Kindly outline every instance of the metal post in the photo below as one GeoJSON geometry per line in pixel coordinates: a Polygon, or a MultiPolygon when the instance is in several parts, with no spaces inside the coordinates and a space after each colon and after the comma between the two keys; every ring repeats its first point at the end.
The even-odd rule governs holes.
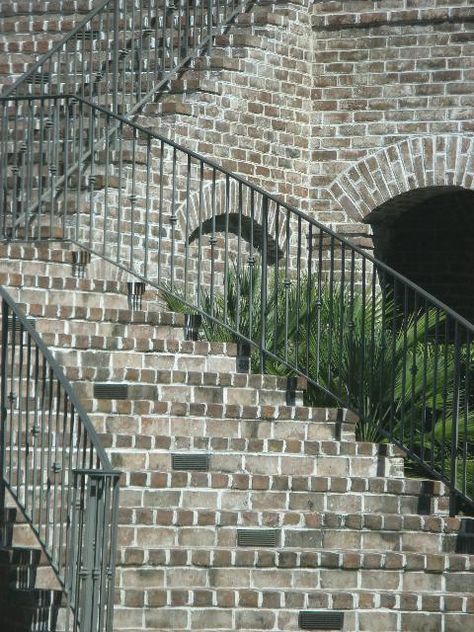
{"type": "Polygon", "coordinates": [[[112,108],[114,114],[118,114],[118,74],[119,52],[119,18],[120,4],[121,0],[115,0],[114,4],[113,25],[113,43],[112,56],[113,54],[112,63],[112,108]]]}
{"type": "Polygon", "coordinates": [[[76,603],[80,603],[81,632],[95,632],[95,621],[97,614],[96,565],[98,506],[99,489],[98,480],[88,476],[89,480],[84,483],[85,487],[85,492],[83,522],[83,537],[82,541],[78,543],[79,549],[82,553],[82,565],[79,571],[81,578],[79,584],[80,595],[76,595],[76,603]]]}
{"type": "Polygon", "coordinates": [[[212,50],[212,37],[213,33],[212,22],[213,4],[211,0],[208,0],[208,9],[207,13],[208,27],[208,55],[211,56],[212,50]]]}
{"type": "Polygon", "coordinates": [[[461,362],[461,345],[459,327],[458,323],[454,322],[454,376],[452,390],[452,412],[451,435],[450,472],[450,486],[449,509],[449,513],[451,517],[456,516],[456,501],[457,497],[455,493],[457,486],[457,455],[459,426],[459,406],[460,384],[461,362]]]}
{"type": "Polygon", "coordinates": [[[2,304],[2,323],[1,344],[0,369],[0,477],[0,512],[5,508],[5,487],[6,479],[5,464],[6,436],[7,410],[7,382],[8,360],[8,326],[9,308],[7,303],[3,299],[2,304]]]}

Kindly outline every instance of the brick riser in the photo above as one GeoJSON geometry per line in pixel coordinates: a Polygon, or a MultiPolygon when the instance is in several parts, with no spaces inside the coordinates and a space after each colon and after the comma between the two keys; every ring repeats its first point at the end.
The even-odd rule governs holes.
{"type": "MultiPolygon", "coordinates": [[[[286,383],[280,379],[248,374],[236,345],[184,340],[184,317],[159,311],[159,297],[148,291],[141,310],[129,311],[123,282],[91,280],[94,259],[82,280],[72,279],[71,252],[59,244],[26,249],[14,244],[1,247],[0,273],[33,318],[80,393],[114,465],[123,470],[118,539],[117,600],[114,630],[260,630],[297,630],[300,610],[315,609],[345,611],[344,630],[443,630],[453,632],[473,625],[474,601],[471,597],[474,559],[470,552],[469,519],[447,518],[448,501],[443,484],[404,478],[401,455],[394,447],[355,442],[353,420],[336,411],[287,404],[286,383]],[[131,390],[129,399],[109,401],[91,397],[91,383],[97,381],[128,381],[131,390]],[[237,545],[240,529],[277,529],[275,548],[237,545]],[[173,469],[170,455],[209,454],[209,471],[197,472],[173,469]],[[270,404],[250,403],[248,397],[259,397],[264,385],[275,400],[270,404]],[[48,289],[29,289],[43,284],[42,266],[48,266],[48,289]],[[61,305],[50,304],[52,295],[61,305]],[[174,395],[164,401],[164,392],[174,395]]],[[[11,541],[15,547],[35,548],[27,524],[16,524],[11,541]]],[[[37,573],[36,586],[48,581],[44,573],[37,573]]]]}

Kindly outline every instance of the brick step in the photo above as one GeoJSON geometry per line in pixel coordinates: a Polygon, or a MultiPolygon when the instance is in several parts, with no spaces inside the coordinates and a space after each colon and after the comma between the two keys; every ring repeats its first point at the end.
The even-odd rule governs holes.
{"type": "Polygon", "coordinates": [[[132,415],[124,413],[111,414],[97,411],[89,415],[103,442],[109,437],[104,445],[111,446],[115,437],[126,435],[132,438],[130,445],[136,445],[139,438],[147,438],[146,445],[155,445],[155,436],[170,435],[197,437],[218,437],[260,439],[331,440],[337,437],[347,441],[354,440],[355,423],[345,410],[318,408],[309,409],[298,407],[268,407],[255,409],[247,407],[228,407],[197,405],[188,406],[175,404],[162,406],[164,412],[150,415],[132,415]],[[218,412],[228,413],[226,417],[218,412]]]}
{"type": "MultiPolygon", "coordinates": [[[[18,302],[19,307],[30,317],[37,319],[52,319],[72,321],[80,321],[97,324],[101,323],[129,325],[139,325],[185,327],[185,318],[184,314],[165,311],[120,309],[109,307],[94,307],[65,304],[60,305],[39,303],[26,303],[18,302]]],[[[163,340],[164,350],[168,348],[170,353],[179,351],[184,352],[187,347],[184,342],[163,340]]],[[[202,342],[202,350],[210,348],[219,349],[222,343],[212,343],[202,342]]],[[[189,346],[189,353],[193,353],[194,348],[189,346]]]]}
{"type": "MultiPolygon", "coordinates": [[[[189,392],[186,380],[191,385],[200,386],[232,386],[244,388],[255,388],[252,384],[252,379],[256,384],[259,378],[241,377],[248,374],[248,363],[245,358],[220,354],[218,348],[214,351],[212,347],[195,356],[191,352],[181,353],[177,351],[173,353],[173,342],[184,344],[189,341],[159,339],[148,343],[140,344],[140,348],[126,350],[131,344],[125,343],[122,350],[104,349],[71,349],[55,347],[50,348],[70,379],[78,380],[83,379],[98,381],[149,383],[160,382],[164,385],[169,384],[169,392],[174,393],[173,397],[189,392]],[[232,372],[219,378],[217,372],[232,372]],[[176,379],[172,383],[170,372],[174,374],[176,379]]],[[[269,375],[268,384],[272,381],[269,375]]],[[[49,339],[47,334],[44,339],[49,339]]]]}
{"type": "MultiPolygon", "coordinates": [[[[150,489],[128,487],[123,490],[123,497],[130,495],[128,506],[133,502],[136,508],[144,497],[147,506],[186,507],[186,509],[213,509],[218,501],[220,509],[245,511],[289,511],[375,513],[402,515],[407,513],[425,515],[432,513],[442,515],[443,520],[449,520],[445,514],[448,510],[449,500],[447,496],[430,493],[417,480],[376,477],[328,477],[318,476],[302,477],[287,475],[270,475],[242,473],[230,474],[215,472],[186,472],[182,471],[164,472],[155,471],[148,477],[150,489]],[[419,483],[410,488],[407,483],[419,483]],[[373,483],[380,483],[379,488],[373,483]]],[[[131,469],[132,456],[128,461],[125,449],[122,454],[113,455],[113,465],[135,473],[142,472],[141,487],[149,470],[148,463],[155,463],[154,455],[136,454],[135,469],[131,469]]],[[[381,529],[382,517],[373,524],[380,525],[372,528],[381,529]]]]}
{"type": "Polygon", "coordinates": [[[128,296],[117,287],[113,288],[112,282],[90,281],[70,277],[58,281],[57,287],[42,288],[37,286],[17,286],[20,282],[13,274],[11,279],[6,278],[3,284],[9,287],[9,292],[15,302],[25,304],[34,304],[43,303],[47,306],[53,305],[57,307],[63,306],[67,309],[71,307],[84,307],[92,310],[96,308],[103,309],[127,310],[129,303],[128,296]],[[103,291],[99,290],[102,285],[103,291]]]}
{"type": "Polygon", "coordinates": [[[235,24],[242,26],[257,26],[268,25],[281,27],[283,26],[287,26],[289,22],[287,12],[283,7],[276,7],[277,11],[269,11],[267,7],[263,7],[259,8],[258,5],[251,12],[239,14],[235,20],[235,24]]]}
{"type": "MultiPolygon", "coordinates": [[[[216,36],[215,41],[216,48],[231,51],[232,49],[239,48],[247,49],[256,48],[267,50],[268,44],[265,37],[260,34],[254,34],[248,31],[250,30],[246,26],[242,29],[235,28],[230,32],[216,36]]],[[[237,19],[236,24],[243,24],[237,19]]]]}
{"type": "MultiPolygon", "coordinates": [[[[367,530],[344,528],[308,528],[286,527],[281,530],[280,536],[286,551],[314,550],[316,548],[328,551],[339,551],[347,549],[361,549],[365,551],[384,552],[390,551],[399,552],[418,552],[421,548],[426,554],[455,553],[458,549],[458,534],[414,531],[367,530]]],[[[237,541],[237,527],[193,526],[164,526],[160,524],[141,525],[133,529],[129,523],[119,524],[118,537],[124,539],[134,535],[138,546],[154,547],[161,546],[173,546],[234,547],[237,541]]],[[[230,586],[235,585],[231,580],[230,586]]]]}
{"type": "MultiPolygon", "coordinates": [[[[36,329],[46,340],[53,328],[60,329],[64,327],[65,333],[57,334],[72,337],[78,349],[85,348],[84,343],[98,339],[95,343],[98,347],[102,346],[101,339],[112,340],[120,337],[123,350],[152,351],[160,355],[153,362],[149,369],[176,371],[225,371],[235,366],[236,358],[240,361],[239,373],[248,370],[248,357],[241,352],[236,343],[227,343],[186,340],[182,339],[185,326],[184,320],[178,318],[179,314],[167,312],[149,312],[146,316],[150,323],[130,322],[124,321],[115,323],[90,320],[77,320],[34,319],[36,329]],[[132,346],[136,342],[138,348],[132,346]]],[[[96,367],[96,362],[87,362],[89,356],[80,355],[85,367],[91,368],[96,367]]],[[[70,356],[65,353],[64,358],[66,368],[70,366],[66,359],[70,356]]],[[[75,358],[79,357],[71,350],[75,358]]]]}
{"type": "Polygon", "coordinates": [[[129,415],[141,415],[189,417],[204,417],[212,419],[218,418],[255,420],[264,419],[268,420],[279,419],[304,421],[313,419],[314,407],[283,405],[246,405],[222,403],[192,402],[173,402],[167,401],[153,402],[149,400],[119,401],[95,400],[91,399],[82,401],[85,410],[89,413],[104,413],[111,414],[115,413],[129,415]]]}
{"type": "Polygon", "coordinates": [[[22,277],[28,276],[35,277],[52,277],[65,279],[75,276],[75,272],[73,266],[73,253],[78,251],[70,251],[66,253],[65,261],[57,262],[49,258],[30,260],[11,257],[0,257],[0,273],[14,275],[18,274],[22,277]]]}
{"type": "MultiPolygon", "coordinates": [[[[35,274],[29,274],[18,272],[8,272],[0,271],[0,284],[11,287],[16,287],[29,290],[35,289],[46,290],[46,295],[52,290],[67,290],[71,292],[87,293],[102,293],[127,295],[127,282],[101,279],[83,278],[78,278],[71,275],[71,268],[65,268],[70,275],[66,277],[63,275],[55,276],[35,274]]],[[[148,292],[154,295],[157,291],[153,290],[148,292]]]]}
{"type": "Polygon", "coordinates": [[[415,552],[374,552],[346,549],[342,551],[329,551],[316,549],[289,551],[281,547],[273,548],[260,547],[249,548],[161,547],[154,549],[129,546],[120,550],[118,563],[124,566],[136,563],[138,559],[141,564],[156,568],[161,567],[208,569],[215,568],[261,568],[284,569],[342,569],[352,571],[362,570],[379,571],[405,571],[439,574],[446,571],[455,575],[474,571],[474,554],[449,553],[445,554],[439,553],[430,554],[415,552]]]}
{"type": "MultiPolygon", "coordinates": [[[[41,139],[37,133],[27,138],[23,129],[21,135],[16,132],[16,141],[7,142],[5,146],[5,154],[7,154],[7,163],[9,167],[23,165],[23,160],[20,143],[23,138],[27,143],[28,161],[32,163],[33,174],[38,175],[41,165],[43,175],[48,175],[50,159],[48,147],[52,140],[48,137],[41,139]]],[[[124,141],[121,148],[117,148],[111,143],[108,152],[101,150],[94,153],[95,166],[102,164],[117,164],[121,161],[123,165],[134,164],[145,165],[148,158],[147,150],[142,140],[137,138],[134,148],[130,140],[124,141]]],[[[66,156],[62,150],[60,155],[54,164],[58,169],[58,173],[62,174],[66,156]]],[[[156,140],[152,145],[152,154],[155,159],[161,157],[161,148],[156,140]]],[[[167,150],[165,146],[165,154],[164,158],[165,170],[173,168],[171,159],[167,160],[167,150]]],[[[87,149],[88,143],[88,129],[83,129],[83,144],[87,149]]],[[[75,155],[68,153],[68,165],[69,169],[74,163],[75,155]]],[[[75,141],[80,139],[80,128],[74,128],[77,133],[74,135],[75,141]]],[[[41,123],[37,114],[36,128],[41,128],[41,123]]],[[[16,113],[12,111],[11,118],[15,117],[16,113]]],[[[70,116],[67,112],[60,116],[70,116]]],[[[71,138],[73,128],[69,128],[71,138]]],[[[11,168],[7,172],[11,174],[11,168]]],[[[19,179],[22,177],[20,172],[19,179]]]]}
{"type": "MultiPolygon", "coordinates": [[[[145,617],[147,628],[155,632],[170,630],[177,632],[187,632],[191,630],[210,630],[209,625],[220,632],[231,630],[288,632],[302,629],[299,623],[300,612],[308,609],[312,611],[344,611],[344,632],[355,632],[361,630],[372,632],[406,630],[410,632],[463,632],[474,627],[474,617],[470,598],[464,594],[450,596],[436,595],[433,602],[428,598],[417,597],[416,593],[366,590],[346,592],[342,589],[330,591],[306,591],[296,589],[282,593],[277,590],[258,590],[258,603],[252,593],[248,599],[251,605],[245,605],[247,601],[246,594],[240,599],[241,591],[203,588],[191,593],[191,606],[186,605],[188,597],[186,591],[164,591],[153,587],[149,592],[154,607],[145,617]],[[172,606],[171,595],[177,600],[172,606]],[[439,608],[433,612],[435,604],[439,604],[439,608]]],[[[139,609],[116,607],[114,619],[117,626],[128,621],[127,632],[143,632],[140,621],[143,612],[139,609]]]]}
{"type": "MultiPolygon", "coordinates": [[[[213,451],[209,453],[185,451],[172,453],[181,457],[199,455],[208,456],[208,470],[213,473],[229,473],[238,472],[237,479],[242,474],[273,476],[291,476],[297,472],[299,476],[364,476],[366,477],[387,475],[401,477],[403,473],[403,461],[398,457],[374,456],[350,456],[346,457],[323,454],[315,455],[297,454],[284,454],[257,452],[251,453],[243,452],[220,452],[213,451]]],[[[120,459],[122,469],[131,470],[141,457],[144,463],[147,459],[153,463],[153,469],[157,469],[161,472],[167,472],[173,470],[172,455],[167,451],[159,452],[155,449],[143,450],[141,453],[136,449],[131,453],[111,449],[111,455],[120,459]],[[127,467],[128,459],[132,465],[127,467]]]]}
{"type": "Polygon", "coordinates": [[[71,252],[78,249],[69,242],[64,242],[59,241],[31,242],[22,243],[18,242],[0,242],[0,259],[22,260],[28,263],[36,261],[63,263],[72,263],[71,252]]]}
{"type": "MultiPolygon", "coordinates": [[[[31,624],[34,619],[34,626],[42,625],[38,629],[42,630],[48,625],[47,629],[54,629],[58,614],[59,609],[66,604],[62,591],[49,589],[34,588],[32,589],[10,589],[9,594],[11,607],[8,609],[13,624],[17,625],[21,624],[26,625],[31,624]]],[[[1,613],[5,616],[5,610],[1,613]]]]}
{"type": "Polygon", "coordinates": [[[217,55],[214,50],[212,56],[203,56],[197,57],[190,61],[190,68],[194,70],[206,71],[209,70],[225,70],[235,72],[244,72],[244,64],[237,58],[230,57],[223,51],[221,55],[217,55]]]}
{"type": "MultiPolygon", "coordinates": [[[[233,372],[219,370],[207,372],[182,369],[184,370],[158,370],[142,377],[148,378],[142,381],[140,375],[136,375],[129,384],[129,390],[135,386],[139,389],[144,388],[149,389],[149,383],[161,388],[168,387],[176,387],[177,392],[187,392],[187,387],[219,387],[224,388],[231,387],[249,390],[260,389],[264,391],[287,392],[295,393],[297,398],[301,396],[302,391],[306,389],[306,381],[301,379],[297,383],[290,378],[264,374],[233,372]]],[[[82,392],[87,398],[89,391],[87,387],[87,381],[76,381],[75,386],[77,392],[82,392]]],[[[152,399],[152,391],[149,391],[152,399]]],[[[112,359],[111,365],[115,364],[112,359]]],[[[112,351],[111,355],[116,354],[112,351]]],[[[138,350],[135,355],[139,354],[138,350]]]]}
{"type": "MultiPolygon", "coordinates": [[[[469,597],[474,589],[474,574],[470,572],[428,572],[404,569],[391,569],[303,568],[287,566],[279,566],[277,574],[273,566],[255,567],[244,562],[242,566],[190,567],[149,566],[145,564],[141,567],[142,577],[150,577],[150,586],[156,586],[160,578],[162,590],[193,590],[218,586],[220,590],[231,589],[251,592],[262,590],[276,590],[285,604],[285,592],[298,588],[310,592],[318,590],[337,590],[342,588],[348,592],[359,589],[371,590],[375,592],[393,590],[394,594],[406,592],[414,592],[418,595],[425,595],[453,593],[469,597]]],[[[126,580],[128,570],[124,569],[123,574],[126,580]]],[[[253,604],[258,606],[258,601],[253,604]]]]}
{"type": "Polygon", "coordinates": [[[65,235],[61,223],[61,218],[55,218],[51,223],[51,218],[47,218],[45,224],[38,227],[36,222],[32,223],[25,231],[25,227],[19,227],[12,231],[11,226],[7,220],[7,222],[2,235],[3,238],[11,239],[12,238],[20,240],[31,239],[60,239],[65,235]]]}
{"type": "MultiPolygon", "coordinates": [[[[275,406],[291,404],[294,399],[297,406],[301,397],[292,395],[285,390],[265,387],[259,388],[245,385],[239,386],[238,376],[246,377],[250,374],[243,374],[235,373],[234,378],[235,385],[218,385],[214,386],[202,383],[195,385],[193,383],[147,384],[128,383],[128,397],[124,400],[115,400],[118,405],[124,403],[130,406],[131,410],[136,409],[136,404],[141,410],[146,401],[145,409],[151,410],[155,402],[160,402],[213,405],[211,404],[245,406],[275,406]]],[[[91,403],[94,411],[97,405],[103,411],[102,404],[114,406],[114,400],[96,399],[93,391],[94,385],[89,382],[75,382],[74,387],[76,393],[89,411],[91,403]]],[[[114,357],[118,352],[110,352],[110,362],[114,364],[114,357]]],[[[133,357],[136,363],[140,358],[134,352],[133,357]]],[[[123,359],[115,360],[122,365],[123,359]]]]}
{"type": "Polygon", "coordinates": [[[193,452],[206,451],[214,454],[232,452],[250,454],[306,455],[315,457],[320,456],[349,457],[356,456],[378,458],[389,457],[401,458],[405,455],[398,447],[392,444],[378,444],[369,442],[353,441],[321,440],[306,440],[287,438],[278,439],[245,437],[241,438],[222,436],[180,436],[175,435],[155,435],[154,447],[177,452],[193,452]]]}

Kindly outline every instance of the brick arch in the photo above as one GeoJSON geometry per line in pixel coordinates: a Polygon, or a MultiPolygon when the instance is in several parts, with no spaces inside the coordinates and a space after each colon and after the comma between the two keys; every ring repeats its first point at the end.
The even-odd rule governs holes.
{"type": "MultiPolygon", "coordinates": [[[[224,216],[227,207],[229,214],[237,213],[241,209],[244,217],[252,219],[250,189],[246,186],[242,186],[243,194],[240,200],[238,181],[223,177],[215,182],[215,189],[213,194],[213,183],[209,182],[203,188],[202,192],[196,190],[190,195],[188,203],[183,202],[177,210],[177,218],[180,234],[183,239],[189,238],[196,233],[200,225],[203,226],[213,218],[213,200],[214,202],[214,217],[224,216]]],[[[286,241],[286,231],[283,211],[279,212],[278,237],[275,241],[275,212],[269,212],[268,235],[281,252],[283,251],[286,241]]],[[[254,202],[253,219],[255,224],[259,226],[260,230],[263,230],[262,212],[262,199],[261,195],[255,195],[254,202]]]]}
{"type": "Polygon", "coordinates": [[[421,136],[409,138],[383,149],[363,159],[343,172],[333,183],[329,189],[334,199],[348,214],[353,221],[364,221],[373,210],[398,196],[418,189],[424,191],[441,187],[470,189],[474,188],[474,136],[460,135],[440,135],[438,136],[421,136]]]}

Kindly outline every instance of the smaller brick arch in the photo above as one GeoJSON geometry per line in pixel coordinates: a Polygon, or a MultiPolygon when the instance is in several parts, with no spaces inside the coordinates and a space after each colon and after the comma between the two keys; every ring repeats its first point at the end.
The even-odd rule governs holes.
{"type": "Polygon", "coordinates": [[[440,135],[438,136],[421,136],[409,138],[381,150],[363,159],[342,173],[330,187],[331,194],[336,201],[348,214],[350,219],[357,222],[366,221],[368,216],[378,207],[403,194],[416,190],[425,191],[439,188],[470,189],[474,188],[474,136],[452,135],[440,135]]]}
{"type": "MultiPolygon", "coordinates": [[[[225,176],[216,181],[215,185],[211,182],[206,183],[201,191],[195,191],[190,195],[189,202],[181,205],[177,213],[178,224],[182,238],[190,243],[196,238],[200,225],[205,234],[210,232],[209,227],[215,217],[217,230],[221,229],[225,222],[226,208],[230,218],[234,218],[241,211],[244,225],[252,223],[254,227],[254,239],[263,234],[262,207],[262,195],[256,194],[252,199],[249,187],[243,186],[240,191],[238,181],[232,179],[227,180],[225,176]]],[[[286,243],[286,230],[285,219],[286,215],[283,211],[279,211],[279,218],[278,229],[275,225],[276,218],[275,205],[271,205],[269,216],[268,235],[269,247],[281,257],[286,243]]],[[[235,221],[229,223],[230,232],[232,232],[235,221]]],[[[246,232],[244,228],[242,235],[246,238],[246,232]]]]}

